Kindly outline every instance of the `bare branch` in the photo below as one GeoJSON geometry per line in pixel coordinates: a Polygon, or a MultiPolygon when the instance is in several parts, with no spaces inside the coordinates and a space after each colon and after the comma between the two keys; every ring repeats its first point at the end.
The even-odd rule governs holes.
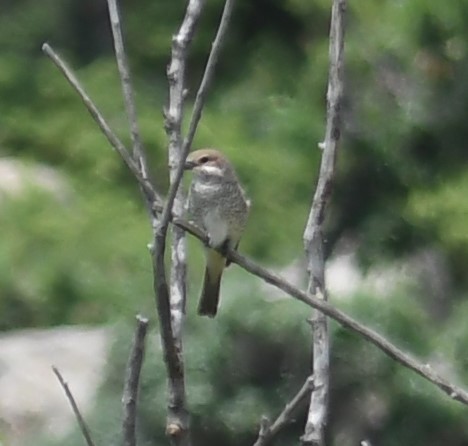
{"type": "Polygon", "coordinates": [[[123,436],[123,442],[124,446],[136,446],[136,426],[138,394],[139,386],[140,374],[145,352],[145,342],[148,325],[148,319],[141,316],[142,315],[136,315],[137,324],[127,366],[127,368],[122,399],[123,409],[123,420],[122,424],[123,436]]]}
{"type": "Polygon", "coordinates": [[[314,388],[314,376],[309,376],[301,388],[291,401],[287,403],[285,407],[273,424],[269,425],[268,420],[269,419],[263,418],[262,419],[258,440],[254,443],[254,446],[265,446],[270,443],[283,427],[290,423],[297,410],[299,409],[302,403],[304,403],[305,399],[314,388]]]}
{"type": "Polygon", "coordinates": [[[212,49],[209,56],[202,80],[199,87],[194,104],[188,131],[187,135],[184,141],[184,149],[183,154],[185,155],[184,162],[190,150],[196,131],[199,122],[201,118],[206,95],[209,88],[210,87],[220,52],[226,36],[232,13],[234,6],[235,0],[226,0],[218,30],[212,45],[212,49]]]}
{"type": "MultiPolygon", "coordinates": [[[[181,26],[172,43],[172,58],[168,68],[169,90],[169,104],[165,112],[165,126],[169,141],[170,186],[166,203],[163,210],[160,223],[154,234],[154,248],[152,252],[153,266],[155,277],[155,288],[157,292],[159,316],[164,344],[169,343],[165,348],[165,356],[169,378],[169,393],[167,433],[178,444],[189,444],[189,419],[186,407],[186,403],[181,334],[185,309],[186,259],[185,237],[183,232],[177,229],[174,231],[172,255],[171,286],[171,293],[169,294],[164,261],[167,229],[173,213],[181,214],[183,210],[183,194],[179,190],[185,160],[191,145],[183,141],[181,132],[185,94],[185,71],[188,48],[193,36],[204,2],[200,0],[190,0],[181,26]]],[[[203,100],[211,78],[222,38],[227,26],[226,9],[229,14],[230,7],[225,7],[218,35],[212,48],[201,86],[197,95],[198,118],[190,126],[193,138],[203,104],[203,100]]]]}
{"type": "MultiPolygon", "coordinates": [[[[175,197],[170,214],[182,215],[186,198],[180,188],[180,184],[183,174],[183,167],[191,146],[202,112],[206,95],[211,82],[218,57],[227,29],[233,6],[235,0],[227,0],[225,4],[219,27],[209,55],[205,71],[196,96],[187,136],[182,143],[181,132],[181,126],[185,93],[184,79],[185,63],[178,65],[180,72],[174,79],[169,75],[170,94],[169,109],[174,111],[172,125],[168,119],[166,124],[169,140],[170,189],[168,193],[167,206],[171,203],[171,194],[175,192],[175,197]]],[[[186,244],[184,231],[176,227],[173,231],[172,237],[171,276],[171,309],[172,325],[176,339],[180,339],[185,312],[186,302],[186,244]]],[[[172,62],[167,73],[175,73],[172,65],[177,58],[179,48],[174,44],[172,62]]],[[[162,221],[167,218],[163,211],[162,221]]],[[[181,40],[176,37],[175,42],[181,40]]]]}
{"type": "Polygon", "coordinates": [[[117,0],[107,0],[113,37],[116,59],[120,76],[124,101],[127,115],[129,121],[133,150],[133,158],[137,160],[143,177],[148,180],[148,168],[141,138],[138,126],[137,119],[136,106],[130,76],[130,71],[123,40],[122,34],[121,23],[117,4],[117,0]]]}
{"type": "MultiPolygon", "coordinates": [[[[230,249],[222,253],[233,263],[235,263],[248,272],[262,279],[267,283],[272,285],[289,295],[311,307],[320,311],[337,322],[345,328],[357,333],[365,340],[373,344],[388,356],[433,384],[454,400],[468,405],[468,392],[452,383],[435,372],[429,364],[423,364],[407,353],[397,347],[383,336],[334,307],[326,301],[311,294],[301,290],[280,276],[263,267],[236,251],[230,249]]],[[[175,216],[172,222],[205,243],[209,242],[207,236],[198,228],[192,224],[175,216]]]]}
{"type": "Polygon", "coordinates": [[[204,4],[204,0],[190,0],[187,7],[184,18],[177,34],[173,37],[171,61],[167,72],[169,83],[169,104],[165,113],[165,126],[169,141],[168,149],[169,153],[170,179],[169,198],[165,203],[160,222],[153,230],[154,242],[152,253],[153,271],[161,338],[168,377],[168,408],[166,432],[174,445],[190,445],[189,418],[186,401],[185,380],[181,334],[184,316],[186,261],[185,235],[178,228],[174,232],[171,280],[171,294],[167,281],[165,262],[166,238],[169,223],[174,207],[176,212],[183,212],[183,195],[178,193],[177,168],[183,169],[183,160],[181,159],[182,143],[181,129],[182,125],[185,93],[185,68],[188,49],[204,4]]]}
{"type": "MultiPolygon", "coordinates": [[[[352,318],[342,311],[334,307],[325,301],[301,290],[279,276],[264,268],[237,252],[230,250],[227,254],[227,258],[252,274],[261,278],[265,281],[304,303],[320,311],[337,322],[344,327],[353,331],[360,335],[368,342],[372,343],[388,356],[432,383],[454,400],[462,403],[468,405],[468,392],[452,383],[435,372],[429,364],[423,364],[407,353],[397,347],[383,336],[352,318]]],[[[196,234],[200,230],[195,229],[192,234],[196,234]]],[[[206,236],[202,239],[206,240],[206,236]]]]}
{"type": "Polygon", "coordinates": [[[95,446],[90,434],[89,430],[82,416],[75,400],[68,385],[65,381],[59,370],[54,366],[52,366],[52,369],[64,391],[69,402],[71,406],[80,429],[83,436],[88,446],[95,446]]]}
{"type": "MultiPolygon", "coordinates": [[[[167,70],[167,74],[169,85],[169,102],[165,114],[165,127],[168,138],[168,151],[170,186],[168,194],[171,195],[171,189],[174,193],[173,200],[166,202],[162,215],[160,228],[158,232],[164,237],[168,227],[169,220],[167,216],[173,213],[182,214],[185,201],[183,191],[178,189],[174,183],[179,165],[184,165],[181,161],[182,153],[182,126],[184,111],[186,58],[204,2],[189,2],[184,20],[176,35],[172,39],[171,61],[167,70]]],[[[184,232],[178,228],[174,228],[172,236],[170,282],[170,299],[171,321],[174,338],[179,350],[183,349],[181,336],[185,314],[186,298],[186,242],[184,232]]]]}
{"type": "MultiPolygon", "coordinates": [[[[344,83],[343,75],[344,57],[344,44],[346,0],[333,0],[330,34],[329,53],[329,75],[327,97],[327,120],[325,137],[319,175],[314,197],[304,234],[304,244],[307,257],[309,278],[308,285],[308,293],[327,301],[327,293],[324,274],[325,264],[323,249],[323,235],[322,226],[327,205],[330,199],[335,172],[336,159],[341,130],[341,111],[343,99],[344,83]]],[[[330,344],[327,317],[315,309],[312,319],[313,343],[313,371],[316,387],[312,392],[304,436],[300,439],[304,445],[322,446],[324,442],[325,428],[327,422],[329,394],[329,368],[330,344]]]]}
{"type": "Polygon", "coordinates": [[[44,43],[42,47],[43,52],[50,58],[55,65],[62,73],[69,83],[78,94],[88,111],[99,127],[111,145],[121,157],[130,171],[135,177],[150,201],[154,203],[162,203],[162,200],[150,181],[143,177],[138,166],[133,159],[128,150],[112,130],[102,114],[86,92],[74,74],[71,70],[49,44],[44,43]]]}

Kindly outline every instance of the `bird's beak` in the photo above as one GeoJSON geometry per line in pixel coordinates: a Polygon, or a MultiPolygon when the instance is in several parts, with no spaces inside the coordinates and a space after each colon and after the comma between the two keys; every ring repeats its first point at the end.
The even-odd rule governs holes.
{"type": "Polygon", "coordinates": [[[184,166],[184,170],[192,170],[196,165],[196,163],[194,161],[186,160],[184,166]]]}

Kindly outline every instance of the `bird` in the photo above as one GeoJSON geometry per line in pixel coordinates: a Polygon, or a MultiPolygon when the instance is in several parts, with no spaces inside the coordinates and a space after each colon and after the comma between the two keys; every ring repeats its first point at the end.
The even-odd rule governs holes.
{"type": "Polygon", "coordinates": [[[204,316],[215,317],[218,310],[221,279],[224,269],[229,263],[224,256],[213,248],[232,249],[237,249],[246,224],[250,208],[250,202],[243,189],[233,166],[219,150],[207,148],[194,151],[187,157],[184,168],[192,172],[192,180],[189,191],[186,208],[190,221],[205,231],[208,237],[208,245],[205,250],[206,263],[201,294],[198,306],[198,314],[204,316]]]}

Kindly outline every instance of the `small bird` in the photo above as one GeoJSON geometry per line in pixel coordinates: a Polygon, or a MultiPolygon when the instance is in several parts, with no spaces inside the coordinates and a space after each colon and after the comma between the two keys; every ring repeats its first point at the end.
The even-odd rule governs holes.
{"type": "Polygon", "coordinates": [[[237,249],[246,224],[251,202],[247,199],[232,165],[220,151],[213,149],[201,149],[193,152],[188,156],[184,168],[193,172],[193,176],[188,198],[187,208],[190,219],[207,233],[209,240],[209,245],[205,251],[206,257],[206,264],[202,289],[197,314],[215,317],[218,307],[220,286],[223,270],[228,264],[225,257],[212,248],[237,249]]]}

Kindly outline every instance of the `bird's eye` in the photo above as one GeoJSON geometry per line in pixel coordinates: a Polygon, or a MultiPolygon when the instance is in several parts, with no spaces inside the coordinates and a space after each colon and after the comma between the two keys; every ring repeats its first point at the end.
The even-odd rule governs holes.
{"type": "Polygon", "coordinates": [[[209,157],[207,156],[202,156],[200,159],[200,163],[203,164],[204,164],[209,161],[209,157]]]}

